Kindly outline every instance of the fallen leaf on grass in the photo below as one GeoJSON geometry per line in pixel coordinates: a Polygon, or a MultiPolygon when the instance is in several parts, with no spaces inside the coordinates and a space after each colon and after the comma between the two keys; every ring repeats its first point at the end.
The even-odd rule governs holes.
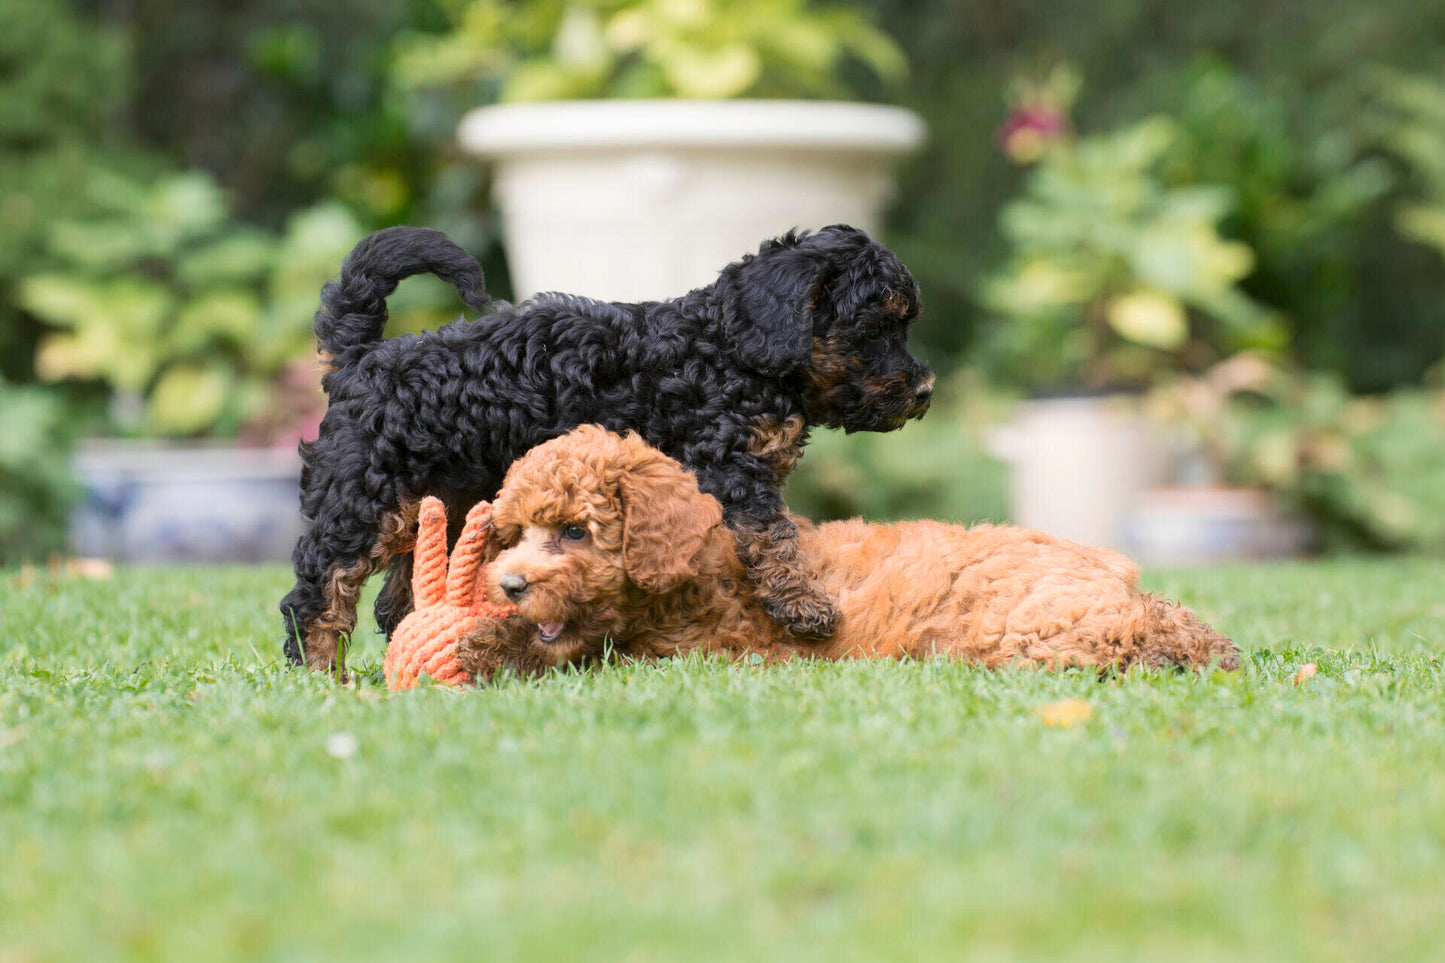
{"type": "Polygon", "coordinates": [[[1036,707],[1032,710],[1050,727],[1070,727],[1088,720],[1092,714],[1092,708],[1087,702],[1077,699],[1069,699],[1036,707]]]}
{"type": "Polygon", "coordinates": [[[5,749],[22,741],[28,736],[28,728],[22,725],[6,729],[0,731],[0,749],[5,749]]]}
{"type": "Polygon", "coordinates": [[[114,565],[105,558],[74,558],[66,561],[64,570],[67,577],[75,579],[98,580],[109,580],[113,578],[115,573],[114,565]]]}
{"type": "Polygon", "coordinates": [[[1317,664],[1312,662],[1303,664],[1293,678],[1293,684],[1298,686],[1312,678],[1317,674],[1318,670],[1317,664]]]}
{"type": "MultiPolygon", "coordinates": [[[[105,558],[67,558],[51,557],[46,566],[46,572],[52,580],[111,580],[115,573],[114,565],[105,558]]],[[[37,581],[40,570],[33,564],[24,564],[11,582],[18,589],[27,589],[37,581]]]]}

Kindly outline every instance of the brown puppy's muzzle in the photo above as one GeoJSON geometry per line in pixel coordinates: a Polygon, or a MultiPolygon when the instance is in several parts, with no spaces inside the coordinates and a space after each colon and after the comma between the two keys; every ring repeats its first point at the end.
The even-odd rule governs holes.
{"type": "Polygon", "coordinates": [[[530,584],[526,576],[518,571],[509,571],[501,575],[497,581],[498,586],[508,599],[514,603],[520,601],[525,594],[530,584]]]}

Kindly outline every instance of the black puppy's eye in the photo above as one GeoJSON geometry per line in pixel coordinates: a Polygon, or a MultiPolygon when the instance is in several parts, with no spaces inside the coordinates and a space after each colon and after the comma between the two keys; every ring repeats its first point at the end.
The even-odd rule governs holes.
{"type": "Polygon", "coordinates": [[[566,525],[562,530],[562,539],[569,541],[582,541],[587,537],[588,533],[587,529],[582,526],[574,524],[566,525]]]}
{"type": "Polygon", "coordinates": [[[866,338],[873,340],[878,339],[882,334],[882,327],[875,325],[866,329],[864,333],[866,338]]]}

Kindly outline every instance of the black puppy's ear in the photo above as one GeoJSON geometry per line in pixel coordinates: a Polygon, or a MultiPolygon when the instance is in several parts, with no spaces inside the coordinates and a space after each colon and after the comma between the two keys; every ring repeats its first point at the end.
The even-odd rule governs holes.
{"type": "Polygon", "coordinates": [[[764,243],[758,254],[732,266],[734,299],[724,323],[735,358],[745,368],[772,377],[782,377],[801,370],[811,357],[815,307],[826,279],[829,263],[807,240],[807,236],[792,232],[782,238],[764,243]]]}

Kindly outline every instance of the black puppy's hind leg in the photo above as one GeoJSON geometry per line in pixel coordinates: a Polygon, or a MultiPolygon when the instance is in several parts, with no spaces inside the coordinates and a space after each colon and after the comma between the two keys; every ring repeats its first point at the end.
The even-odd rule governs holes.
{"type": "Polygon", "coordinates": [[[294,557],[299,582],[280,604],[286,629],[286,653],[293,663],[303,663],[313,670],[331,672],[343,677],[345,669],[342,642],[355,628],[358,598],[365,583],[373,572],[390,564],[395,557],[411,550],[415,540],[417,501],[408,499],[387,508],[327,519],[324,525],[313,522],[311,529],[300,539],[294,557]]]}
{"type": "Polygon", "coordinates": [[[383,586],[376,600],[374,611],[378,629],[389,639],[399,624],[413,609],[411,582],[413,567],[413,557],[411,553],[403,553],[393,560],[387,572],[383,586]]]}

